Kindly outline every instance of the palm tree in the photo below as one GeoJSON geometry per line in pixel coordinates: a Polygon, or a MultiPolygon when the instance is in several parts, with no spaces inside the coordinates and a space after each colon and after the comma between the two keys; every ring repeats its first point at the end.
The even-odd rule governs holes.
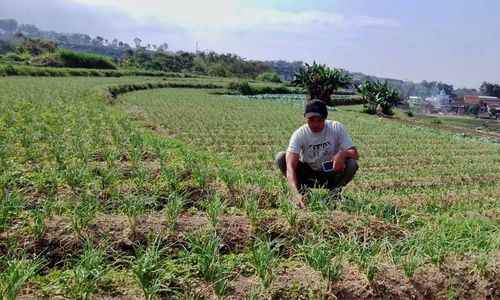
{"type": "Polygon", "coordinates": [[[328,105],[332,105],[331,94],[339,88],[347,88],[350,83],[350,78],[347,73],[340,69],[336,68],[332,69],[323,64],[324,65],[318,64],[314,61],[312,65],[305,64],[306,68],[301,68],[295,75],[296,79],[291,82],[292,85],[299,86],[307,89],[309,95],[308,100],[317,99],[323,100],[328,105]]]}

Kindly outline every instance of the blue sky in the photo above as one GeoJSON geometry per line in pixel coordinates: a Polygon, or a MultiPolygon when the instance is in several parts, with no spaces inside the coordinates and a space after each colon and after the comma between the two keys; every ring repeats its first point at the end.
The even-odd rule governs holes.
{"type": "Polygon", "coordinates": [[[201,50],[236,53],[245,58],[265,60],[276,59],[313,61],[373,75],[414,81],[429,80],[444,81],[458,87],[479,87],[482,81],[500,83],[500,0],[444,0],[440,1],[420,0],[311,0],[307,1],[259,0],[205,0],[161,1],[147,0],[135,1],[113,0],[51,0],[41,1],[19,0],[0,0],[0,18],[16,18],[19,22],[36,24],[40,29],[67,32],[79,32],[102,36],[109,39],[117,38],[130,43],[136,35],[146,43],[168,43],[172,51],[181,50],[194,51],[197,42],[201,50]]]}

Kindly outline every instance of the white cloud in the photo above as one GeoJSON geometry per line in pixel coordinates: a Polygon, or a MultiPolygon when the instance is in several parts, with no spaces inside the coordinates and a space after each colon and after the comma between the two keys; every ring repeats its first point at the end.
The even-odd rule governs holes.
{"type": "Polygon", "coordinates": [[[113,0],[72,0],[84,4],[103,7],[111,7],[124,11],[139,22],[162,21],[182,27],[192,31],[209,30],[234,30],[264,28],[271,26],[283,26],[285,30],[299,29],[305,26],[314,28],[318,26],[357,27],[386,27],[395,26],[398,24],[393,20],[363,16],[346,16],[318,11],[306,11],[296,12],[273,9],[252,8],[244,7],[238,0],[222,0],[212,1],[186,0],[178,1],[168,0],[164,1],[146,0],[131,0],[127,1],[113,0]]]}

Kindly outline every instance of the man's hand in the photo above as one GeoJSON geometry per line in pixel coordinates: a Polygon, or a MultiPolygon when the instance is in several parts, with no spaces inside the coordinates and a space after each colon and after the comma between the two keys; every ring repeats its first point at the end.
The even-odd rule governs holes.
{"type": "Polygon", "coordinates": [[[293,196],[293,199],[298,208],[305,209],[307,209],[307,204],[305,196],[299,193],[295,193],[293,196]]]}
{"type": "Polygon", "coordinates": [[[345,167],[345,163],[346,157],[343,151],[339,152],[333,157],[333,168],[334,172],[340,173],[344,171],[345,167]]]}

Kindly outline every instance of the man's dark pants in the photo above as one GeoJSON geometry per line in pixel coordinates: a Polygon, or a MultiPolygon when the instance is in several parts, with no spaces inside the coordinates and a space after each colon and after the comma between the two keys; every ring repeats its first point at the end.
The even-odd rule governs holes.
{"type": "MultiPolygon", "coordinates": [[[[298,181],[302,194],[304,191],[304,187],[314,188],[315,187],[324,187],[338,193],[344,186],[352,180],[358,168],[356,160],[348,158],[345,162],[345,167],[344,171],[339,173],[334,171],[328,172],[312,170],[307,164],[299,160],[296,171],[298,181]]],[[[276,156],[276,163],[281,172],[286,176],[286,151],[281,151],[276,156]]]]}

